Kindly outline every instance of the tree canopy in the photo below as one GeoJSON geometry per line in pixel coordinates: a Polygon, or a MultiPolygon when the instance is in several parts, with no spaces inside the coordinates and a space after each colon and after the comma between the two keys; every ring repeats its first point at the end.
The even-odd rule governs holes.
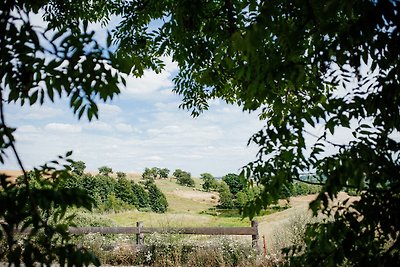
{"type": "Polygon", "coordinates": [[[318,180],[310,182],[323,185],[321,193],[311,205],[313,212],[322,211],[327,215],[335,214],[336,220],[326,220],[309,228],[305,252],[290,261],[297,264],[333,265],[347,263],[351,265],[388,265],[400,262],[399,211],[400,198],[399,161],[400,100],[399,79],[400,8],[397,0],[350,0],[238,1],[198,1],[185,0],[181,1],[133,1],[115,4],[122,18],[114,36],[120,43],[120,52],[128,52],[124,47],[141,46],[140,52],[151,56],[170,55],[180,68],[175,80],[175,92],[184,97],[181,107],[191,110],[195,117],[208,108],[208,100],[216,98],[240,105],[244,110],[258,112],[261,119],[265,119],[265,126],[249,140],[259,146],[258,159],[245,167],[241,175],[264,186],[260,196],[245,208],[245,214],[252,217],[262,208],[278,198],[282,187],[302,179],[302,173],[314,172],[318,180]],[[329,206],[329,201],[334,199],[338,192],[350,187],[361,192],[360,200],[333,211],[329,206]],[[157,29],[149,31],[149,23],[153,20],[160,22],[157,29]],[[349,139],[336,138],[347,129],[349,139]]]}
{"type": "MultiPolygon", "coordinates": [[[[4,162],[5,150],[10,149],[24,169],[14,145],[13,129],[4,121],[3,102],[17,102],[23,105],[41,104],[45,101],[54,101],[57,96],[69,99],[71,109],[80,118],[85,115],[90,120],[98,115],[96,102],[112,99],[120,91],[118,85],[124,82],[117,69],[140,77],[146,67],[158,71],[163,67],[160,56],[170,56],[179,65],[179,72],[175,78],[175,92],[183,97],[181,108],[189,109],[195,117],[208,108],[208,101],[216,97],[239,105],[246,111],[258,112],[266,125],[249,140],[259,146],[258,159],[245,166],[241,176],[264,186],[261,194],[245,207],[245,215],[252,217],[265,206],[277,200],[283,187],[302,180],[304,171],[316,173],[316,180],[306,182],[323,184],[321,192],[310,208],[316,213],[320,211],[335,218],[311,225],[307,231],[306,248],[289,250],[292,265],[336,265],[379,266],[400,265],[400,189],[399,142],[400,114],[399,110],[400,14],[399,2],[392,0],[301,0],[241,1],[237,0],[195,1],[191,0],[167,1],[20,1],[6,0],[2,4],[0,18],[0,108],[1,114],[0,141],[0,161],[4,162]],[[87,29],[88,22],[108,20],[110,14],[121,17],[121,21],[106,43],[109,47],[114,40],[116,52],[101,46],[87,29]],[[332,209],[328,203],[344,188],[359,190],[360,200],[332,209]],[[44,27],[32,27],[29,12],[41,13],[48,24],[44,27]],[[346,128],[352,138],[345,140],[336,138],[346,128]]],[[[42,195],[32,190],[25,172],[25,194],[11,195],[16,193],[2,174],[1,183],[5,193],[0,196],[10,201],[3,205],[2,215],[13,222],[5,233],[14,242],[11,229],[20,226],[30,213],[34,227],[54,230],[39,216],[37,197],[42,195]]],[[[65,210],[65,205],[59,202],[63,193],[51,202],[65,210]]],[[[54,167],[43,166],[42,171],[53,171],[54,167]]],[[[55,176],[65,176],[68,172],[53,172],[55,176]]],[[[10,242],[10,249],[19,249],[16,243],[10,242]]],[[[86,202],[79,202],[79,206],[91,206],[86,202]]],[[[45,246],[53,244],[49,238],[45,246]]]]}
{"type": "Polygon", "coordinates": [[[64,267],[65,264],[79,266],[92,264],[100,265],[99,260],[87,250],[71,243],[67,226],[72,218],[65,215],[67,208],[73,206],[91,209],[93,205],[93,199],[82,190],[68,188],[61,186],[66,179],[71,176],[70,169],[72,163],[75,171],[83,171],[82,165],[77,169],[70,157],[73,152],[69,152],[55,160],[36,168],[28,174],[25,170],[15,145],[14,130],[5,118],[4,103],[14,102],[22,106],[40,105],[48,101],[55,102],[58,98],[67,99],[73,112],[79,118],[85,117],[89,120],[99,117],[96,102],[110,100],[120,92],[119,85],[125,83],[118,69],[122,66],[109,48],[111,44],[111,36],[104,47],[94,38],[94,31],[87,30],[90,22],[107,22],[107,7],[103,1],[52,1],[32,0],[23,1],[5,0],[1,2],[0,19],[0,161],[3,165],[7,156],[14,155],[23,173],[22,183],[16,184],[4,174],[0,174],[0,218],[1,222],[0,235],[2,246],[0,257],[11,265],[20,266],[21,262],[28,266],[34,265],[38,262],[49,266],[56,260],[64,267]],[[35,26],[31,18],[34,14],[43,16],[45,23],[35,26]],[[27,234],[22,236],[14,233],[21,230],[27,230],[27,234]]]}

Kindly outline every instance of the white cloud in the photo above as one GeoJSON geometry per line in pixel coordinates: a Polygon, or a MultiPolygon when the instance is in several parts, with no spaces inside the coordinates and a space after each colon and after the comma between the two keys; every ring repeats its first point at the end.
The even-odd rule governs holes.
{"type": "Polygon", "coordinates": [[[32,105],[34,106],[24,106],[19,108],[17,117],[19,118],[17,119],[32,120],[40,120],[52,118],[55,118],[63,114],[64,112],[63,110],[59,108],[55,108],[48,106],[44,105],[42,106],[36,105],[32,105]]]}
{"type": "Polygon", "coordinates": [[[173,73],[178,71],[178,64],[175,62],[173,62],[171,57],[163,57],[162,56],[161,61],[162,59],[165,65],[164,70],[170,73],[173,73]]]}
{"type": "Polygon", "coordinates": [[[152,71],[146,70],[142,78],[127,77],[126,80],[127,84],[126,88],[121,90],[131,95],[146,95],[151,94],[162,89],[166,90],[165,89],[173,86],[171,79],[171,75],[168,71],[164,71],[158,74],[152,71]]]}
{"type": "Polygon", "coordinates": [[[123,123],[118,123],[115,125],[115,129],[120,132],[125,133],[130,133],[134,131],[134,129],[131,125],[123,123]]]}
{"type": "Polygon", "coordinates": [[[87,129],[92,130],[96,130],[100,131],[109,132],[113,130],[112,126],[107,123],[100,121],[94,121],[90,123],[89,123],[84,126],[86,130],[87,129]]]}
{"type": "Polygon", "coordinates": [[[81,126],[72,124],[58,123],[50,123],[45,126],[45,130],[56,132],[67,133],[77,133],[81,132],[82,128],[81,126]]]}
{"type": "Polygon", "coordinates": [[[174,74],[178,69],[176,63],[172,62],[170,57],[165,57],[161,59],[165,62],[165,68],[158,74],[153,71],[149,70],[145,70],[143,76],[139,78],[131,77],[133,76],[126,77],[127,87],[122,89],[122,92],[125,92],[129,95],[139,96],[143,96],[154,95],[155,92],[157,92],[161,95],[168,97],[173,95],[172,91],[173,85],[172,78],[174,74]]]}
{"type": "Polygon", "coordinates": [[[41,130],[39,128],[32,125],[22,125],[18,127],[17,130],[18,133],[37,133],[41,130]]]}
{"type": "Polygon", "coordinates": [[[155,162],[159,162],[163,160],[162,157],[155,155],[151,156],[145,157],[143,159],[146,161],[155,162]]]}
{"type": "Polygon", "coordinates": [[[119,114],[123,111],[122,110],[119,106],[115,105],[113,105],[105,103],[100,103],[98,104],[99,112],[100,117],[107,116],[114,116],[119,114]]]}

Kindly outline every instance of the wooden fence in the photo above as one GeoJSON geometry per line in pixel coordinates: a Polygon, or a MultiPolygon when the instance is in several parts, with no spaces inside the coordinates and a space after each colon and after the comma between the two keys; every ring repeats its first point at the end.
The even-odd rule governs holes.
{"type": "Polygon", "coordinates": [[[252,239],[252,247],[255,248],[258,253],[260,252],[258,242],[259,237],[258,230],[258,222],[253,220],[251,223],[251,227],[208,227],[194,228],[190,227],[178,228],[168,228],[148,227],[144,227],[142,222],[137,222],[136,227],[77,227],[79,228],[72,227],[68,229],[71,234],[87,234],[91,233],[110,234],[136,234],[136,245],[144,245],[144,234],[157,233],[185,234],[204,235],[251,235],[252,239]]]}

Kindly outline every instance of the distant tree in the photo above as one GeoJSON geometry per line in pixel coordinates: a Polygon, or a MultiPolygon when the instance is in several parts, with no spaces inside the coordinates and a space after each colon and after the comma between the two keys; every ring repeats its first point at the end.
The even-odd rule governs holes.
{"type": "Polygon", "coordinates": [[[195,182],[194,181],[191,177],[191,175],[189,172],[183,171],[179,169],[176,169],[173,174],[176,178],[177,179],[177,183],[180,185],[191,187],[193,187],[195,186],[195,182]]]}
{"type": "Polygon", "coordinates": [[[113,171],[111,167],[105,166],[101,166],[103,167],[98,168],[99,172],[99,174],[107,176],[109,176],[109,174],[113,173],[113,171]]]}
{"type": "Polygon", "coordinates": [[[160,168],[158,171],[158,173],[161,179],[162,178],[167,179],[170,172],[170,170],[166,168],[160,168]]]}
{"type": "Polygon", "coordinates": [[[153,211],[159,213],[163,213],[167,211],[168,204],[167,200],[165,196],[157,186],[153,183],[148,185],[147,190],[148,188],[149,202],[150,206],[153,211]]]}
{"type": "Polygon", "coordinates": [[[241,209],[245,206],[248,201],[248,196],[245,192],[241,191],[236,194],[236,198],[234,202],[235,206],[240,209],[241,209]]]}
{"type": "Polygon", "coordinates": [[[144,208],[149,206],[149,196],[145,189],[139,184],[132,181],[130,181],[131,189],[136,197],[138,201],[138,207],[140,208],[144,208]]]}
{"type": "Polygon", "coordinates": [[[230,191],[229,187],[225,182],[221,182],[219,186],[218,193],[219,191],[219,202],[218,207],[226,209],[230,209],[234,207],[234,203],[233,201],[232,194],[230,191]]]}
{"type": "Polygon", "coordinates": [[[247,185],[246,180],[236,174],[231,173],[224,176],[223,176],[222,180],[229,186],[230,192],[234,195],[236,195],[238,192],[243,190],[247,185]]]}
{"type": "Polygon", "coordinates": [[[208,173],[204,173],[200,174],[200,177],[203,181],[202,187],[205,191],[209,192],[208,191],[217,189],[218,185],[218,184],[215,178],[212,174],[208,173]]]}
{"type": "Polygon", "coordinates": [[[126,176],[126,173],[122,172],[116,172],[116,173],[118,179],[125,178],[126,178],[127,174],[126,176]]]}
{"type": "Polygon", "coordinates": [[[173,173],[173,177],[177,178],[177,177],[181,176],[181,175],[184,171],[180,169],[176,169],[173,173]]]}
{"type": "Polygon", "coordinates": [[[82,175],[83,174],[85,169],[86,169],[86,166],[84,162],[82,161],[75,161],[71,163],[72,172],[78,175],[82,175]]]}
{"type": "Polygon", "coordinates": [[[137,206],[138,206],[139,202],[138,198],[135,193],[132,189],[130,181],[124,177],[119,177],[115,185],[115,196],[120,199],[127,203],[137,206]]]}
{"type": "Polygon", "coordinates": [[[238,192],[237,193],[237,194],[233,196],[234,206],[239,209],[243,211],[243,210],[248,204],[252,203],[259,197],[261,190],[262,189],[258,186],[249,186],[238,192]]]}
{"type": "Polygon", "coordinates": [[[155,167],[149,168],[146,167],[142,175],[142,178],[145,180],[149,180],[153,181],[158,178],[159,168],[155,167]]]}

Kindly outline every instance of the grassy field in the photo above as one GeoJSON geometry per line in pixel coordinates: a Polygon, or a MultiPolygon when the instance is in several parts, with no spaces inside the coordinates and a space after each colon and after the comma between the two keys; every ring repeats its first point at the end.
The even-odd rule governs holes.
{"type": "MultiPolygon", "coordinates": [[[[130,210],[117,213],[107,213],[99,215],[113,221],[116,226],[135,226],[137,221],[143,221],[145,226],[158,227],[190,227],[221,226],[229,227],[238,226],[250,226],[250,221],[248,218],[215,216],[204,214],[201,213],[215,207],[218,203],[218,192],[204,192],[201,187],[202,179],[194,178],[195,184],[194,188],[182,186],[177,184],[175,179],[170,178],[168,179],[155,180],[157,185],[165,195],[169,203],[168,212],[163,214],[151,212],[143,212],[135,210],[130,210]]],[[[126,178],[139,182],[141,179],[141,174],[133,173],[128,173],[126,178]]],[[[23,173],[20,171],[15,171],[3,170],[2,172],[12,177],[11,180],[23,173]]],[[[266,223],[268,215],[256,218],[258,221],[266,223]]],[[[97,172],[89,172],[92,174],[97,174],[97,172]]]]}
{"type": "MultiPolygon", "coordinates": [[[[168,212],[164,214],[160,214],[152,212],[142,212],[134,210],[117,213],[106,214],[107,218],[112,219],[118,226],[134,226],[137,221],[143,221],[145,226],[160,227],[190,227],[219,226],[250,226],[250,221],[248,218],[234,217],[222,217],[203,214],[200,213],[214,207],[218,204],[218,192],[205,192],[201,190],[201,180],[195,178],[196,187],[192,188],[178,185],[174,179],[155,180],[157,185],[165,195],[169,203],[168,212]]],[[[141,179],[137,176],[133,177],[130,175],[127,177],[137,180],[141,179]]]]}

